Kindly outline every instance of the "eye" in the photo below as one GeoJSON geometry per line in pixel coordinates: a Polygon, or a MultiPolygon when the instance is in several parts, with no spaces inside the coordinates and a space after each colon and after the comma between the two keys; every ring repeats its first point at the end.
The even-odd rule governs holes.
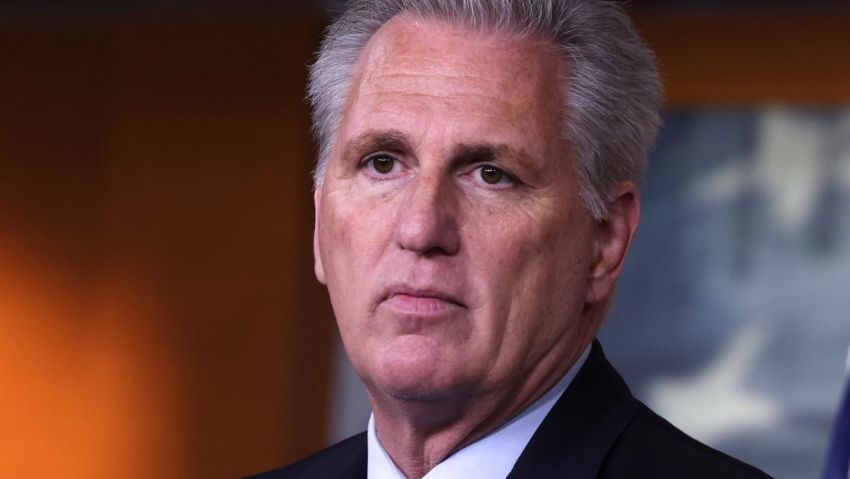
{"type": "Polygon", "coordinates": [[[369,171],[371,173],[376,176],[386,176],[398,169],[398,160],[387,154],[377,154],[370,157],[365,160],[364,165],[369,171]]]}
{"type": "Polygon", "coordinates": [[[503,172],[497,168],[490,166],[483,166],[478,169],[480,170],[479,175],[483,181],[489,184],[497,184],[501,181],[504,176],[503,172]]]}
{"type": "Polygon", "coordinates": [[[478,179],[487,185],[494,186],[499,185],[507,187],[513,185],[515,182],[509,174],[500,168],[490,165],[481,165],[475,169],[473,175],[478,179]]]}

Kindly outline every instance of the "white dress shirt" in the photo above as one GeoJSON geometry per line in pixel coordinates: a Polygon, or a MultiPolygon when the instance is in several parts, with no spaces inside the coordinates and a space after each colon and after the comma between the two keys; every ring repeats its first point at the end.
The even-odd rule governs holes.
{"type": "MultiPolygon", "coordinates": [[[[489,479],[504,478],[509,474],[522,452],[545,417],[569,385],[587,358],[590,351],[589,346],[562,379],[545,394],[517,416],[486,436],[466,446],[445,459],[426,474],[423,479],[461,479],[474,478],[489,479]]],[[[377,435],[373,413],[369,420],[367,432],[368,452],[367,479],[406,479],[384,449],[377,435]]]]}

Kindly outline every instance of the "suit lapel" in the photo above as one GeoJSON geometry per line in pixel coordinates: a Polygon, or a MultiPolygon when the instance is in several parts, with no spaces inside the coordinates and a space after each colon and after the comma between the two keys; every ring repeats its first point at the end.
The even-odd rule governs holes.
{"type": "Polygon", "coordinates": [[[586,479],[595,478],[608,452],[620,434],[636,414],[639,406],[622,379],[606,359],[598,341],[594,341],[591,352],[582,368],[533,436],[508,477],[512,479],[568,477],[572,479],[586,479]]]}

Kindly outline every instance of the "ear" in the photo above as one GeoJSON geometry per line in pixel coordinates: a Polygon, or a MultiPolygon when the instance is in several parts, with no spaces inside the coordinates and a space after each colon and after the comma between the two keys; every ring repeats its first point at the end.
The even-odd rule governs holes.
{"type": "Polygon", "coordinates": [[[622,182],[613,187],[611,199],[608,204],[608,216],[595,225],[595,250],[594,261],[591,267],[590,286],[588,290],[587,303],[596,303],[607,300],[611,296],[621,272],[631,243],[636,233],[640,217],[640,201],[637,187],[631,182],[622,182]]]}
{"type": "Polygon", "coordinates": [[[321,185],[318,185],[314,192],[314,212],[315,216],[313,244],[314,262],[314,269],[317,280],[324,285],[326,285],[325,273],[321,257],[321,252],[320,243],[318,237],[321,200],[321,185]]]}

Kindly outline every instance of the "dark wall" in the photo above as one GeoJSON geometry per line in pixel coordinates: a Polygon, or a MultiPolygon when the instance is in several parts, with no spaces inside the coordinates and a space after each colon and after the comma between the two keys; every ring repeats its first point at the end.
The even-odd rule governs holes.
{"type": "Polygon", "coordinates": [[[0,263],[0,473],[4,477],[234,477],[288,462],[322,445],[332,320],[321,288],[313,278],[311,250],[312,201],[309,175],[313,154],[303,90],[306,67],[323,21],[313,13],[281,7],[242,10],[115,12],[102,10],[29,11],[0,23],[0,263]]]}

